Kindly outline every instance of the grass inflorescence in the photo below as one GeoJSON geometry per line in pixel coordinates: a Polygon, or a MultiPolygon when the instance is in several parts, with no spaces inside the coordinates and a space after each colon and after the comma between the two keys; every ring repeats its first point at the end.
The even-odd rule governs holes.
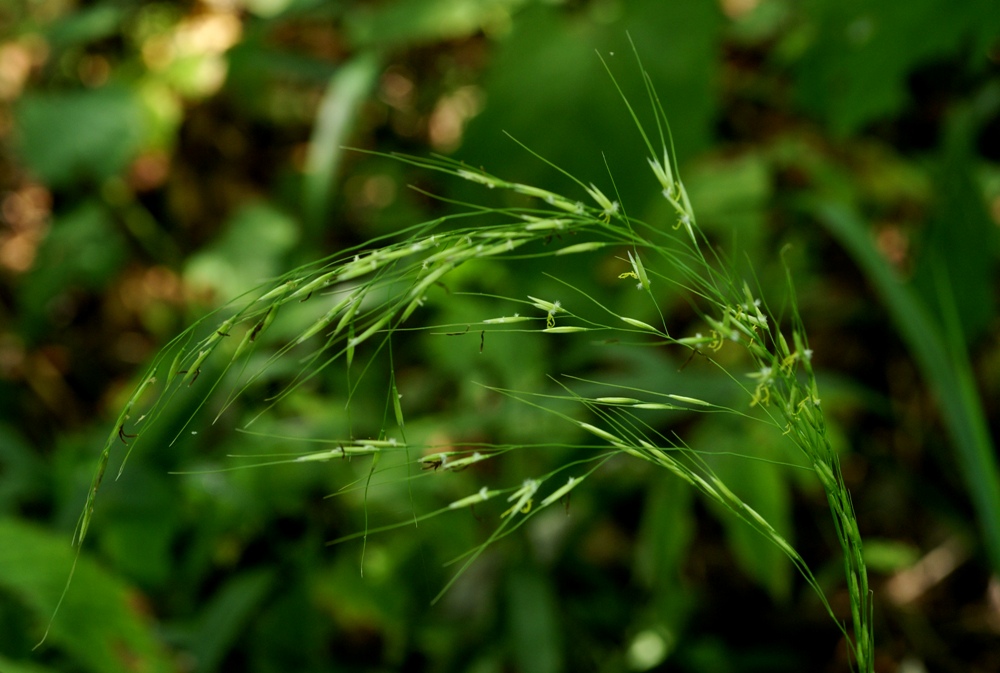
{"type": "MultiPolygon", "coordinates": [[[[149,426],[181,396],[196,395],[199,401],[173,434],[178,438],[210,399],[221,399],[215,410],[217,419],[272,368],[284,367],[288,374],[282,387],[271,392],[249,425],[333,365],[347,369],[349,404],[375,355],[392,359],[392,338],[412,330],[450,333],[471,332],[526,331],[579,339],[610,335],[702,355],[742,392],[743,407],[726,406],[681,390],[653,390],[607,385],[601,395],[583,396],[573,389],[582,382],[592,390],[599,382],[560,377],[552,392],[490,388],[495,393],[543,410],[578,430],[587,457],[501,489],[486,486],[399,525],[494,500],[503,504],[494,535],[460,560],[464,570],[490,544],[577,489],[608,459],[623,454],[662,468],[750,526],[785,553],[834,616],[819,584],[797,550],[757,511],[735,494],[713,471],[708,461],[678,438],[661,433],[649,414],[665,412],[733,414],[771,425],[795,446],[798,462],[813,473],[826,494],[843,557],[852,610],[849,636],[857,670],[872,672],[873,649],[870,598],[859,530],[849,495],[827,433],[807,335],[792,297],[784,316],[775,314],[749,281],[737,277],[700,229],[672,150],[666,116],[644,72],[656,133],[648,133],[628,100],[626,104],[646,146],[651,182],[669,205],[669,222],[644,222],[629,215],[617,196],[563,172],[579,186],[579,198],[502,178],[447,158],[397,157],[424,170],[442,172],[489,190],[512,192],[523,205],[496,209],[467,204],[466,212],[411,227],[399,234],[294,270],[200,321],[170,343],[149,368],[108,435],[74,538],[81,545],[90,525],[96,496],[113,449],[134,450],[149,426]],[[420,317],[426,301],[445,278],[471,262],[493,259],[513,263],[520,258],[598,253],[613,250],[624,265],[621,275],[647,297],[657,320],[640,319],[603,303],[584,288],[571,286],[573,301],[543,296],[506,298],[506,304],[520,309],[455,325],[427,325],[420,317]],[[693,334],[671,334],[655,293],[661,283],[684,295],[704,327],[693,334]],[[723,348],[741,348],[749,365],[737,372],[712,357],[723,348]],[[575,233],[573,244],[548,245],[553,234],[575,233]],[[291,310],[299,317],[271,336],[282,314],[291,310]]],[[[408,479],[430,478],[532,446],[486,446],[474,451],[431,450],[407,442],[403,404],[393,377],[389,386],[385,420],[378,437],[325,440],[320,450],[268,458],[264,464],[321,462],[361,458],[373,461],[367,478],[352,487],[366,489],[382,455],[402,456],[408,479]]],[[[356,538],[383,530],[366,527],[356,538]]]]}

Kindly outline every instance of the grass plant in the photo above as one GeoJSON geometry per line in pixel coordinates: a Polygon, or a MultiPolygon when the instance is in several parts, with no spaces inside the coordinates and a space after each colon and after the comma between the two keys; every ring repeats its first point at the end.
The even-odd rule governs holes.
{"type": "MultiPolygon", "coordinates": [[[[441,217],[291,271],[196,323],[165,347],[149,368],[108,434],[74,538],[75,545],[84,543],[112,451],[126,451],[119,469],[156,421],[172,421],[175,407],[187,409],[173,434],[175,441],[189,431],[198,416],[210,412],[221,420],[239,399],[256,395],[261,405],[240,430],[254,434],[256,421],[274,412],[299,389],[340,366],[346,374],[349,410],[359,403],[360,383],[378,362],[390,362],[383,418],[376,436],[313,440],[316,450],[277,455],[265,462],[303,464],[351,458],[371,460],[367,477],[353,487],[367,490],[375,476],[402,467],[410,479],[431,478],[487,460],[500,461],[510,452],[545,449],[545,443],[489,444],[474,451],[457,451],[407,440],[405,405],[392,366],[393,344],[420,333],[478,333],[481,344],[504,333],[538,333],[560,339],[614,338],[641,347],[655,346],[706,359],[742,394],[742,405],[732,406],[679,389],[662,390],[601,383],[552,373],[551,385],[539,391],[489,387],[493,393],[538,410],[578,432],[577,458],[512,485],[482,488],[394,525],[411,525],[423,518],[489,502],[501,509],[493,535],[462,558],[457,578],[490,544],[562,500],[612,459],[623,455],[664,469],[758,532],[789,558],[837,621],[818,581],[796,549],[762,516],[720,480],[704,456],[657,426],[655,413],[730,414],[771,427],[792,446],[788,462],[809,469],[824,490],[841,550],[851,607],[850,624],[837,624],[850,643],[856,670],[874,670],[871,603],[857,520],[826,427],[807,334],[798,313],[789,277],[789,296],[778,309],[762,296],[754,277],[744,278],[700,228],[675,160],[666,116],[647,75],[643,72],[654,124],[647,126],[624,95],[625,105],[646,147],[651,188],[660,191],[672,215],[665,221],[645,222],[629,214],[613,186],[606,190],[553,166],[579,187],[572,196],[509,180],[446,158],[396,157],[425,170],[439,172],[509,196],[504,207],[467,205],[461,214],[441,217]],[[633,284],[657,319],[630,314],[582,287],[566,284],[562,296],[489,297],[498,308],[496,316],[472,316],[458,324],[435,324],[426,318],[435,302],[450,300],[435,288],[459,269],[491,259],[510,265],[527,258],[567,255],[615,257],[622,281],[633,284]],[[661,311],[661,287],[683,296],[703,326],[692,333],[672,334],[670,316],[661,311]],[[282,372],[282,385],[262,395],[260,384],[277,369],[282,372]],[[716,358],[723,349],[739,357],[716,358]],[[571,235],[571,244],[551,241],[571,235]]],[[[367,527],[352,537],[365,538],[383,528],[367,527]]]]}

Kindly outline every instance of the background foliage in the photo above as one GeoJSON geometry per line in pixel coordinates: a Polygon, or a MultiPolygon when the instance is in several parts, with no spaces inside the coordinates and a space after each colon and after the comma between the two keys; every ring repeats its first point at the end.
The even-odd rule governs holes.
{"type": "MultiPolygon", "coordinates": [[[[325,545],[366,525],[361,492],[330,496],[368,471],[360,462],[170,475],[239,465],[226,455],[278,453],[281,442],[206,425],[169,447],[175,429],[135,453],[122,477],[103,491],[77,575],[44,649],[33,652],[73,562],[69,543],[100,445],[146,360],[194,318],[288,268],[451,211],[449,206],[407,186],[478,203],[483,191],[377,156],[341,151],[341,146],[451,155],[503,177],[564,190],[562,179],[500,131],[588,181],[607,181],[606,161],[629,211],[668,221],[650,185],[642,147],[593,50],[605,56],[628,92],[642,92],[625,36],[632,35],[668,112],[689,192],[702,224],[723,246],[744,251],[765,289],[781,292],[780,250],[792,269],[824,388],[823,406],[838,436],[873,575],[878,671],[994,671],[1000,669],[1000,545],[994,448],[1000,391],[996,264],[1000,198],[1000,16],[992,2],[725,0],[721,2],[472,0],[112,2],[17,0],[0,7],[0,610],[0,671],[56,671],[512,670],[536,673],[570,670],[768,671],[845,670],[845,650],[819,604],[776,551],[672,481],[639,465],[611,463],[573,495],[570,505],[494,545],[434,608],[428,604],[454,571],[441,565],[487,539],[496,516],[462,512],[368,538],[362,580],[359,544],[325,545]]],[[[528,336],[486,342],[471,334],[398,340],[392,357],[414,434],[459,447],[505,440],[572,442],[572,432],[493,400],[477,382],[517,389],[539,389],[548,373],[569,373],[655,388],[676,376],[711,391],[711,369],[654,351],[594,357],[528,336]]],[[[835,608],[847,609],[821,491],[773,464],[719,461],[719,474],[791,538],[828,587],[835,608]]],[[[493,314],[484,299],[457,291],[552,297],[560,288],[545,272],[586,287],[642,318],[614,257],[592,256],[587,263],[481,264],[450,277],[451,300],[433,319],[444,324],[493,314]]],[[[347,419],[341,378],[302,388],[262,430],[301,438],[378,430],[389,369],[383,362],[365,379],[347,419]]],[[[477,490],[486,479],[516,480],[565,456],[557,450],[490,468],[384,485],[367,496],[372,524],[396,523],[477,490]]],[[[782,459],[773,441],[721,423],[687,418],[670,427],[695,447],[782,459]]],[[[673,323],[691,322],[682,302],[664,296],[673,323]]]]}

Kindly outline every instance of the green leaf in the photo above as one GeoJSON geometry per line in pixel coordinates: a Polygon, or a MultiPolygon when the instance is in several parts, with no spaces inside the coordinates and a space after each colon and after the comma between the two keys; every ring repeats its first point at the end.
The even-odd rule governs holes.
{"type": "Polygon", "coordinates": [[[976,129],[969,114],[954,114],[948,124],[948,138],[943,153],[935,167],[934,178],[936,202],[932,216],[919,241],[914,286],[921,293],[923,301],[941,316],[947,309],[941,306],[939,300],[941,289],[937,286],[943,273],[951,286],[947,294],[954,306],[967,342],[971,343],[982,337],[996,316],[997,300],[995,285],[998,246],[997,228],[990,217],[981,191],[971,170],[975,160],[971,151],[971,137],[976,129]]]}
{"type": "Polygon", "coordinates": [[[176,506],[178,494],[174,483],[164,481],[159,470],[152,468],[138,460],[118,481],[118,487],[107,492],[102,511],[102,526],[97,536],[102,553],[116,568],[144,586],[163,584],[171,575],[171,549],[181,516],[176,506]]]}
{"type": "MultiPolygon", "coordinates": [[[[590,170],[577,176],[585,183],[593,182],[611,195],[604,155],[625,208],[637,213],[649,200],[662,201],[655,177],[647,165],[640,135],[629,122],[623,104],[595,51],[605,58],[627,97],[633,101],[647,101],[645,86],[638,75],[626,33],[632,36],[669,117],[679,157],[683,158],[707,146],[715,103],[712,93],[713,64],[721,22],[717,8],[710,3],[684,3],[637,0],[608,13],[569,12],[553,6],[534,6],[522,13],[498,46],[485,85],[486,109],[469,123],[461,154],[470,166],[488,166],[494,175],[516,177],[521,182],[565,191],[567,196],[590,200],[579,186],[562,181],[549,167],[496,131],[502,128],[536,153],[575,174],[581,166],[590,170]],[[640,45],[656,45],[655,51],[645,51],[640,45]]],[[[649,105],[636,106],[643,123],[653,124],[649,105]]],[[[478,189],[474,198],[481,202],[483,190],[478,189]]]]}
{"type": "Polygon", "coordinates": [[[342,66],[331,79],[318,109],[316,122],[308,151],[304,181],[303,208],[306,222],[312,231],[318,233],[324,225],[333,193],[334,183],[344,150],[343,146],[346,142],[362,104],[367,98],[381,72],[381,59],[373,52],[364,52],[342,66]]]}
{"type": "Polygon", "coordinates": [[[204,290],[214,291],[219,298],[226,299],[237,296],[264,281],[279,274],[282,269],[282,257],[294,246],[299,236],[295,222],[288,216],[266,202],[246,206],[235,214],[227,224],[223,233],[209,245],[191,257],[185,272],[185,280],[204,290]]]}
{"type": "MultiPolygon", "coordinates": [[[[794,546],[794,528],[791,515],[791,489],[786,468],[774,462],[789,457],[782,454],[782,447],[776,435],[768,429],[742,428],[730,422],[718,420],[701,428],[695,446],[702,446],[714,452],[735,454],[718,456],[709,462],[716,475],[734,493],[751,507],[783,537],[794,546]]],[[[729,511],[720,511],[718,517],[725,530],[728,542],[739,564],[747,574],[759,583],[777,602],[787,601],[790,595],[793,569],[790,559],[775,543],[729,511]]]]}
{"type": "Polygon", "coordinates": [[[126,17],[124,9],[116,3],[106,2],[73,12],[54,22],[45,31],[45,36],[53,49],[62,49],[106,38],[117,32],[126,17]]]}
{"type": "Polygon", "coordinates": [[[675,587],[681,576],[681,567],[694,534],[695,524],[691,510],[692,490],[678,480],[660,478],[654,483],[647,498],[637,542],[636,561],[637,574],[646,586],[653,587],[660,585],[675,587]]]}
{"type": "Polygon", "coordinates": [[[274,580],[274,571],[268,569],[244,572],[228,580],[207,606],[203,614],[191,648],[197,662],[195,672],[208,673],[218,669],[219,664],[242,632],[245,626],[264,599],[274,580]]]}
{"type": "MultiPolygon", "coordinates": [[[[75,575],[49,633],[47,644],[65,650],[84,670],[96,673],[131,673],[139,661],[149,673],[172,673],[176,668],[161,645],[152,634],[152,627],[134,591],[119,579],[105,571],[84,555],[77,562],[75,575]]],[[[25,605],[35,615],[39,637],[54,610],[74,562],[74,554],[67,537],[57,536],[31,525],[9,518],[0,518],[0,591],[25,605]]]]}
{"type": "Polygon", "coordinates": [[[82,289],[98,291],[116,274],[126,259],[127,250],[124,239],[115,227],[104,207],[95,200],[88,200],[70,212],[55,219],[50,232],[40,248],[35,264],[20,290],[20,302],[24,312],[24,331],[30,334],[41,328],[45,319],[53,307],[51,303],[64,293],[82,289]]]}
{"type": "Polygon", "coordinates": [[[935,0],[872,3],[865,0],[812,0],[801,13],[807,27],[802,31],[813,36],[809,49],[793,63],[797,76],[795,91],[800,104],[825,120],[836,135],[848,135],[875,120],[895,114],[907,103],[907,74],[920,65],[933,59],[966,52],[971,35],[974,43],[995,40],[999,14],[991,0],[971,0],[960,3],[948,3],[935,0]]]}
{"type": "Polygon", "coordinates": [[[517,669],[526,673],[554,673],[563,669],[561,638],[555,600],[549,578],[536,570],[522,569],[512,573],[507,582],[507,599],[508,621],[514,658],[517,663],[517,669]]]}
{"type": "Polygon", "coordinates": [[[809,204],[814,213],[849,252],[875,289],[912,354],[929,386],[935,393],[951,437],[958,465],[969,491],[969,497],[975,509],[985,548],[994,569],[1000,571],[1000,469],[981,400],[978,393],[954,304],[947,300],[951,294],[946,273],[942,270],[935,285],[942,290],[938,300],[945,313],[945,328],[935,322],[930,312],[911,286],[903,282],[876,249],[860,217],[852,210],[838,203],[819,201],[809,204]]]}
{"type": "Polygon", "coordinates": [[[55,673],[53,669],[36,665],[31,663],[13,661],[4,657],[0,656],[0,670],[4,673],[55,673]]]}
{"type": "Polygon", "coordinates": [[[434,42],[467,37],[484,30],[504,28],[509,22],[511,12],[526,0],[397,0],[393,2],[361,5],[346,15],[347,31],[352,43],[367,46],[399,46],[407,44],[434,42]]]}
{"type": "Polygon", "coordinates": [[[101,181],[122,171],[137,152],[146,135],[146,126],[141,108],[130,88],[110,85],[96,90],[49,93],[27,92],[15,107],[16,131],[16,145],[26,166],[51,187],[65,187],[79,180],[101,181]]]}
{"type": "Polygon", "coordinates": [[[17,430],[6,423],[0,421],[0,513],[6,513],[14,508],[18,502],[39,492],[43,483],[44,465],[17,430]]]}
{"type": "MultiPolygon", "coordinates": [[[[759,155],[749,154],[733,159],[717,158],[698,162],[685,172],[684,181],[690,199],[697,211],[699,224],[706,231],[718,236],[727,242],[736,240],[734,247],[754,261],[761,259],[760,245],[766,221],[766,209],[772,195],[771,179],[766,163],[759,155]]],[[[665,212],[664,221],[676,220],[676,213],[665,212]]]]}
{"type": "Polygon", "coordinates": [[[872,538],[866,538],[864,542],[864,558],[869,569],[875,572],[890,573],[912,566],[920,557],[919,549],[910,544],[895,540],[872,538]]]}

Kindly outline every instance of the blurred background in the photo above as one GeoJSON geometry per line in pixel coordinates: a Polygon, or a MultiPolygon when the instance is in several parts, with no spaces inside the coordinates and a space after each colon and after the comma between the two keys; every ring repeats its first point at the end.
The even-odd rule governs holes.
{"type": "MultiPolygon", "coordinates": [[[[479,204],[496,195],[387,158],[340,148],[449,155],[508,179],[576,194],[574,186],[507,136],[610,194],[610,174],[629,213],[670,226],[637,132],[597,53],[649,121],[629,34],[668,114],[685,183],[706,232],[755,273],[766,296],[783,294],[785,265],[790,266],[821,379],[823,403],[867,544],[879,672],[1000,671],[1000,530],[994,446],[1000,415],[1000,344],[996,306],[1000,176],[1000,12],[992,0],[807,0],[370,0],[205,0],[188,2],[9,0],[0,5],[0,672],[276,671],[846,671],[844,637],[782,555],[660,471],[613,460],[558,506],[491,546],[436,605],[430,602],[458,567],[443,565],[489,539],[500,511],[457,512],[368,538],[361,577],[361,542],[325,543],[369,526],[404,522],[492,483],[513,484],[573,455],[568,449],[508,455],[483,470],[428,475],[328,497],[369,473],[362,461],[208,472],[240,464],[227,456],[305,450],[284,437],[370,436],[381,428],[390,370],[403,396],[409,436],[458,448],[482,441],[579,442],[572,430],[497,403],[474,380],[520,390],[544,390],[548,375],[565,373],[660,390],[683,377],[685,394],[712,394],[719,383],[712,367],[655,349],[596,349],[531,338],[463,336],[394,337],[394,368],[374,355],[347,420],[343,371],[297,390],[253,436],[237,433],[238,403],[221,425],[197,418],[183,441],[169,443],[200,398],[191,395],[132,456],[120,480],[107,480],[71,587],[44,646],[34,652],[74,562],[70,539],[102,445],[147,363],[165,343],[207,311],[286,270],[456,209],[426,192],[479,204]]],[[[431,324],[511,314],[482,295],[569,297],[546,272],[592,291],[640,320],[655,316],[617,280],[620,260],[598,256],[481,264],[453,273],[451,300],[429,308],[431,324]]],[[[774,463],[718,461],[715,469],[792,540],[813,568],[840,619],[849,618],[839,551],[821,490],[800,472],[774,463]]],[[[711,416],[661,420],[694,447],[789,461],[787,444],[711,416]]],[[[681,299],[663,295],[671,326],[695,328],[696,318],[681,299]]]]}

